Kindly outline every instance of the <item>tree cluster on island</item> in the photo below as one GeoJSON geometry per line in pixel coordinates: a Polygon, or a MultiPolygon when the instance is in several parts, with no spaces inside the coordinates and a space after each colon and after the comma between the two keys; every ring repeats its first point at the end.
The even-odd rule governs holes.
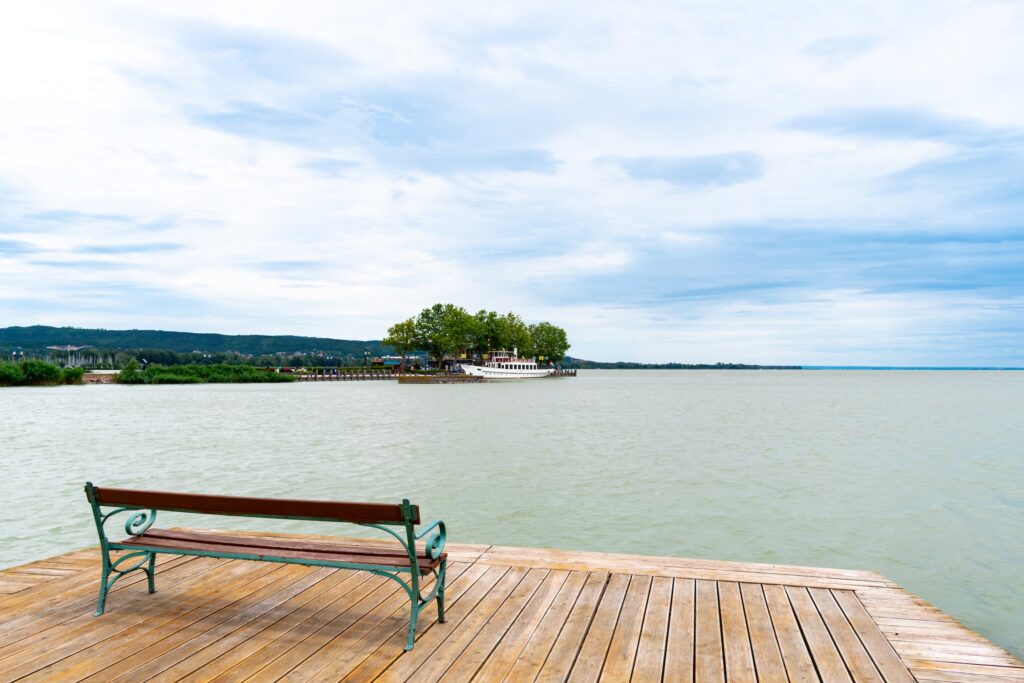
{"type": "Polygon", "coordinates": [[[445,358],[463,352],[469,357],[480,357],[496,350],[517,350],[521,357],[536,357],[538,361],[556,363],[562,360],[570,347],[565,330],[548,322],[527,324],[515,313],[500,314],[494,311],[481,310],[472,315],[459,305],[438,303],[421,311],[418,315],[391,326],[382,343],[392,347],[404,360],[411,352],[424,351],[439,366],[445,358]]]}

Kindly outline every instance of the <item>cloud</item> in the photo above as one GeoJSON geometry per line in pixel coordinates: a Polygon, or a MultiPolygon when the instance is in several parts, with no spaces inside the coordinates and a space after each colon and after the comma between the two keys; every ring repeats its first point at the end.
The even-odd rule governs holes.
{"type": "Polygon", "coordinates": [[[994,208],[1024,207],[1024,153],[1009,149],[988,150],[960,152],[944,158],[922,162],[888,176],[889,188],[894,191],[905,191],[917,189],[940,192],[953,199],[974,209],[990,210],[994,208]]]}
{"type": "Polygon", "coordinates": [[[277,31],[227,26],[209,21],[187,20],[175,23],[175,34],[182,49],[202,63],[206,68],[219,74],[279,81],[318,76],[326,69],[343,69],[350,66],[350,62],[341,51],[318,41],[290,38],[277,31]]]}
{"type": "Polygon", "coordinates": [[[79,247],[74,250],[78,253],[85,254],[108,254],[112,255],[127,254],[144,254],[160,252],[175,251],[183,249],[184,245],[177,243],[153,242],[151,243],[123,244],[108,244],[90,245],[79,247]]]}
{"type": "Polygon", "coordinates": [[[0,256],[11,256],[24,254],[33,252],[35,249],[32,244],[16,240],[0,240],[0,256]]]}
{"type": "Polygon", "coordinates": [[[434,173],[452,174],[456,173],[485,171],[530,172],[549,174],[556,172],[558,163],[548,150],[527,148],[517,149],[497,149],[491,150],[410,147],[394,150],[384,156],[393,163],[402,167],[418,169],[434,173]]]}
{"type": "Polygon", "coordinates": [[[252,102],[237,102],[229,104],[226,110],[196,113],[192,119],[197,123],[229,134],[283,142],[316,148],[325,147],[333,140],[334,136],[326,137],[325,120],[317,116],[266,106],[252,102]]]}
{"type": "Polygon", "coordinates": [[[789,118],[783,125],[788,129],[824,133],[837,136],[882,140],[923,140],[941,142],[968,147],[988,147],[1001,144],[1024,142],[1024,134],[1016,129],[989,125],[979,120],[944,116],[922,108],[859,108],[835,110],[789,118]]]}
{"type": "Polygon", "coordinates": [[[33,265],[54,268],[97,271],[98,270],[122,270],[129,267],[128,264],[112,261],[108,261],[81,259],[71,259],[67,260],[51,259],[35,259],[30,262],[33,265]]]}
{"type": "Polygon", "coordinates": [[[319,175],[326,177],[338,177],[358,166],[358,162],[347,160],[321,157],[307,160],[301,164],[302,167],[310,170],[319,175]]]}
{"type": "Polygon", "coordinates": [[[863,54],[875,47],[880,41],[878,36],[870,35],[850,35],[846,36],[819,39],[808,43],[804,48],[805,53],[820,60],[827,65],[835,67],[863,54]]]}
{"type": "Polygon", "coordinates": [[[751,152],[734,152],[712,155],[680,157],[608,157],[604,159],[618,165],[636,180],[659,180],[679,187],[696,189],[719,186],[727,186],[756,180],[764,174],[763,161],[758,155],[751,152]]]}
{"type": "Polygon", "coordinates": [[[28,213],[25,217],[30,220],[65,224],[72,223],[95,222],[95,221],[124,223],[132,221],[129,217],[123,214],[115,213],[95,213],[58,209],[28,213]]]}

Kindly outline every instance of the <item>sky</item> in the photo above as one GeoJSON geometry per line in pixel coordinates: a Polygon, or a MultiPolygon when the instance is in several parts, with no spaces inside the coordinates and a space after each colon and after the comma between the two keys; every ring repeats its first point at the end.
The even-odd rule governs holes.
{"type": "Polygon", "coordinates": [[[575,357],[598,360],[777,363],[820,365],[1024,365],[1024,5],[1014,0],[899,2],[430,2],[40,2],[6,7],[0,27],[0,326],[32,324],[370,338],[436,301],[518,313],[529,322],[547,320],[566,328],[575,357]]]}

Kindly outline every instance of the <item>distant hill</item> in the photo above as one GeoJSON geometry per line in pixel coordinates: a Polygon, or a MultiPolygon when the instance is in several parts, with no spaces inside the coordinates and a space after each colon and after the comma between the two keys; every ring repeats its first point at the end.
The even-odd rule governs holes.
{"type": "Polygon", "coordinates": [[[372,355],[380,355],[391,351],[378,340],[353,340],[285,335],[231,335],[153,330],[115,330],[43,326],[38,326],[0,328],[0,349],[8,350],[16,348],[38,352],[49,346],[80,346],[106,350],[160,349],[182,353],[197,351],[208,353],[236,352],[253,355],[284,353],[326,353],[346,356],[361,357],[366,348],[372,355]]]}
{"type": "MultiPolygon", "coordinates": [[[[38,326],[0,328],[0,353],[16,349],[43,354],[48,346],[69,346],[89,347],[102,351],[120,351],[159,350],[185,354],[195,352],[219,354],[235,352],[249,356],[271,355],[281,353],[292,355],[322,354],[361,359],[366,348],[371,355],[377,356],[392,353],[391,347],[383,345],[380,340],[353,340],[287,335],[232,335],[151,330],[114,330],[66,327],[38,326]]],[[[734,363],[696,364],[673,363],[653,364],[630,362],[602,362],[566,357],[561,366],[568,368],[595,369],[798,369],[800,366],[763,366],[734,363]]],[[[187,359],[177,362],[195,362],[187,359]]]]}

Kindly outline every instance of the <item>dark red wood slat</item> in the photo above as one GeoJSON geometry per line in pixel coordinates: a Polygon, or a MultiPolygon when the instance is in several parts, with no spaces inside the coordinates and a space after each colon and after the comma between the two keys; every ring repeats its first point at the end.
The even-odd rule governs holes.
{"type": "MultiPolygon", "coordinates": [[[[205,543],[142,537],[132,537],[118,543],[122,546],[161,549],[167,552],[178,550],[212,553],[223,556],[240,555],[271,556],[289,559],[367,564],[399,568],[409,566],[408,558],[401,552],[391,555],[372,555],[273,549],[256,546],[249,548],[243,546],[212,543],[205,543]]],[[[418,559],[419,570],[423,574],[427,574],[445,558],[443,554],[437,561],[418,559]]]]}
{"type": "MultiPolygon", "coordinates": [[[[323,551],[359,555],[386,555],[398,553],[405,557],[404,551],[396,542],[361,545],[338,543],[325,540],[297,539],[291,540],[260,536],[253,536],[207,531],[199,532],[152,528],[147,530],[142,538],[157,538],[205,543],[210,542],[248,547],[260,547],[270,549],[283,549],[303,551],[323,551]]],[[[428,559],[425,548],[418,547],[417,558],[428,559]]]]}
{"type": "MultiPolygon", "coordinates": [[[[123,506],[173,511],[215,514],[289,517],[358,523],[403,523],[404,519],[401,506],[388,504],[264,498],[227,496],[98,487],[93,490],[97,500],[103,506],[123,506]]],[[[418,506],[412,506],[413,516],[412,523],[418,524],[420,519],[418,506]]]]}

